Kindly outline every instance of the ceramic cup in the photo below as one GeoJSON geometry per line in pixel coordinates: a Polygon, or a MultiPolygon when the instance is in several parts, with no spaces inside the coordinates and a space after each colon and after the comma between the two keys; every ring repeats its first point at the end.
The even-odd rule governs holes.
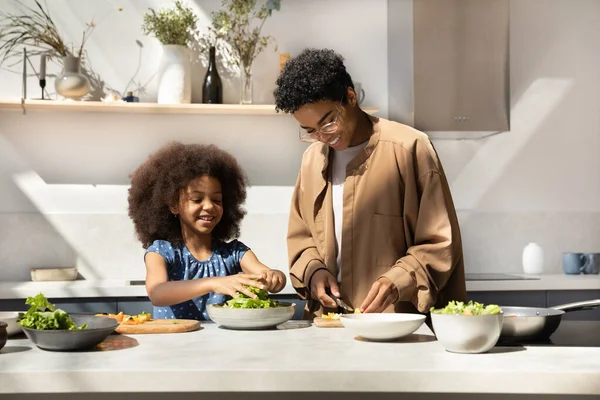
{"type": "Polygon", "coordinates": [[[573,275],[584,274],[600,274],[600,253],[577,253],[567,252],[563,254],[563,270],[565,274],[573,275]]]}

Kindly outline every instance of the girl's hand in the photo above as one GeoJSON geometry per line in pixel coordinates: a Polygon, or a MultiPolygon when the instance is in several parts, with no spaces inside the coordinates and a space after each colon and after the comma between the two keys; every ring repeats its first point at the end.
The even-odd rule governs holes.
{"type": "Polygon", "coordinates": [[[258,297],[244,286],[249,286],[261,289],[265,289],[266,285],[260,282],[265,280],[265,274],[249,274],[239,273],[234,275],[213,278],[212,292],[227,295],[234,297],[239,293],[243,293],[251,298],[255,299],[258,297]]]}
{"type": "Polygon", "coordinates": [[[263,273],[265,277],[263,280],[265,284],[268,291],[272,293],[276,293],[281,291],[285,286],[286,282],[286,278],[284,273],[278,270],[272,270],[270,269],[263,273]]]}

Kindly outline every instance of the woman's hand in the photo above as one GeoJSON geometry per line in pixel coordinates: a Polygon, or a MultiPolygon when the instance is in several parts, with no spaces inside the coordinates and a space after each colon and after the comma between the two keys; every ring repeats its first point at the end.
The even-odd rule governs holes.
{"type": "Polygon", "coordinates": [[[265,274],[249,274],[239,273],[234,275],[212,278],[213,282],[212,287],[212,292],[220,294],[228,295],[232,297],[236,296],[238,293],[242,293],[256,300],[257,296],[244,286],[249,286],[261,289],[265,289],[265,285],[260,282],[265,280],[265,274]]]}
{"type": "Polygon", "coordinates": [[[339,298],[340,296],[338,284],[334,276],[326,269],[318,269],[313,275],[310,281],[310,290],[312,298],[320,302],[325,307],[334,308],[338,307],[336,303],[326,292],[326,288],[330,288],[332,294],[339,298]]]}
{"type": "Polygon", "coordinates": [[[399,297],[398,291],[395,285],[388,278],[382,277],[375,282],[360,307],[360,311],[364,313],[380,313],[382,312],[397,301],[399,297]]]}
{"type": "Polygon", "coordinates": [[[286,278],[284,273],[278,270],[270,269],[263,273],[264,277],[262,281],[265,285],[267,290],[272,293],[277,293],[281,291],[285,286],[286,282],[286,278]]]}

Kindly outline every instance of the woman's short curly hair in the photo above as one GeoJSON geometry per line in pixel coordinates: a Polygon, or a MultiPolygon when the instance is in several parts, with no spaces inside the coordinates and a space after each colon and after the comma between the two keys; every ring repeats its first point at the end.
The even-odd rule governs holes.
{"type": "Polygon", "coordinates": [[[274,92],[276,106],[276,110],[294,114],[301,106],[324,100],[338,101],[346,101],[348,87],[354,88],[352,80],[344,65],[342,56],[329,49],[315,49],[307,48],[298,55],[286,62],[276,82],[276,88],[274,92]]]}
{"type": "Polygon", "coordinates": [[[222,185],[223,205],[223,217],[212,232],[213,239],[226,240],[239,236],[241,221],[246,213],[242,206],[246,199],[247,177],[235,158],[230,154],[214,145],[186,144],[171,142],[153,154],[131,174],[131,184],[128,197],[129,215],[134,224],[137,236],[146,249],[155,240],[166,240],[175,245],[183,242],[179,219],[172,214],[169,206],[178,203],[181,190],[187,187],[192,180],[200,176],[209,176],[218,179],[222,185]]]}

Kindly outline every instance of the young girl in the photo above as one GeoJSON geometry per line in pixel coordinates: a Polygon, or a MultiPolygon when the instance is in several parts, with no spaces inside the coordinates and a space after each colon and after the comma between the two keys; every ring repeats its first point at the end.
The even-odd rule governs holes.
{"type": "Polygon", "coordinates": [[[147,293],[154,306],[154,318],[176,318],[208,320],[206,305],[226,302],[226,296],[235,296],[238,292],[256,298],[245,286],[266,289],[273,293],[281,291],[286,284],[286,276],[280,271],[271,269],[261,263],[250,249],[238,240],[225,241],[239,236],[241,221],[246,212],[241,208],[246,198],[247,178],[234,157],[213,145],[185,144],[172,142],[153,154],[132,173],[129,194],[129,215],[133,221],[138,238],[146,249],[145,256],[147,293]]]}

